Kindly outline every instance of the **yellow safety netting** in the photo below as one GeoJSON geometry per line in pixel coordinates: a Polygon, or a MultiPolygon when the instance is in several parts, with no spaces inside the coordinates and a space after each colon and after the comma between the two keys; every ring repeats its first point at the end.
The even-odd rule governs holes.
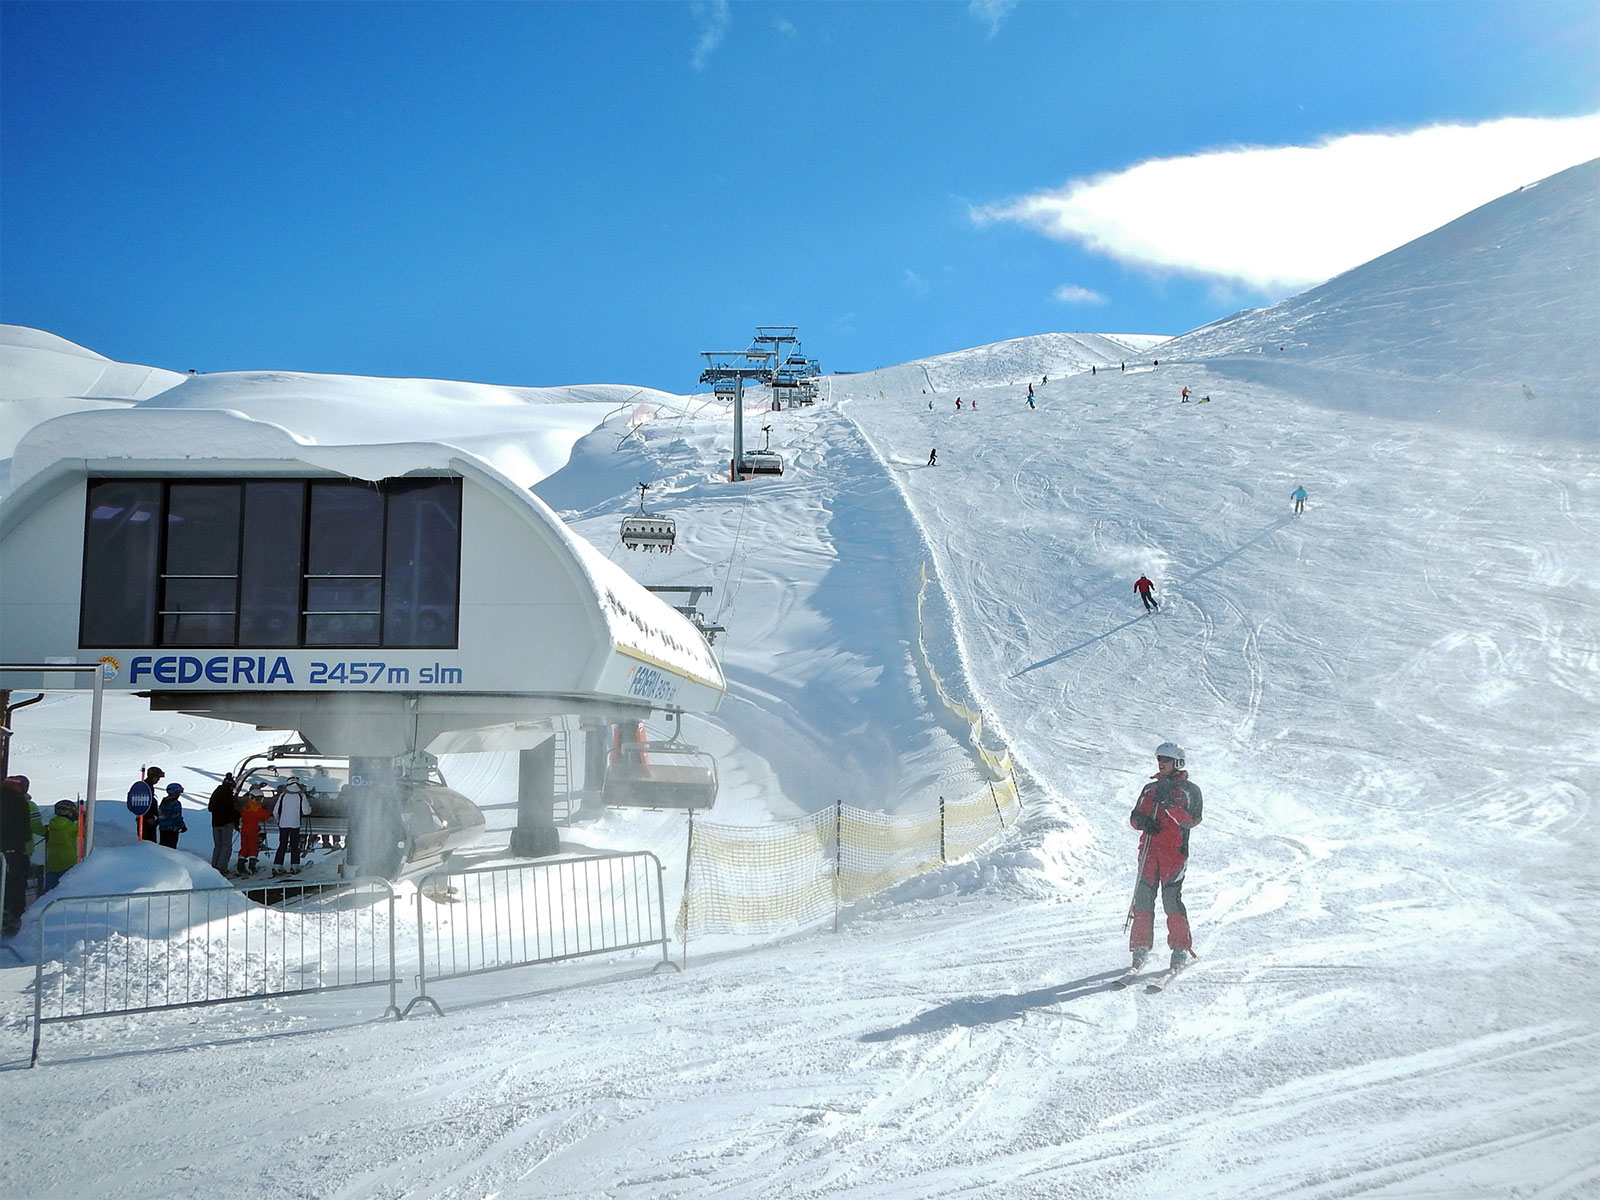
{"type": "Polygon", "coordinates": [[[934,867],[975,853],[1020,818],[1021,805],[1008,750],[993,751],[983,745],[983,720],[980,712],[953,700],[932,667],[922,633],[922,610],[928,582],[924,565],[918,597],[918,643],[923,669],[942,705],[967,725],[974,759],[989,780],[979,792],[951,801],[940,796],[937,807],[913,816],[893,816],[840,804],[796,821],[757,827],[722,826],[691,819],[688,869],[676,929],[680,941],[692,934],[767,934],[816,922],[836,913],[839,908],[934,867]]]}
{"type": "Polygon", "coordinates": [[[967,723],[970,730],[970,746],[976,758],[993,780],[1007,779],[1012,775],[1009,751],[994,752],[985,747],[982,742],[983,720],[981,713],[953,699],[932,666],[923,633],[923,613],[928,581],[927,569],[925,563],[920,569],[920,582],[917,603],[918,645],[923,667],[937,696],[946,709],[967,723]]]}
{"type": "Polygon", "coordinates": [[[756,827],[721,826],[696,820],[692,822],[686,888],[675,927],[680,941],[690,935],[771,933],[824,920],[844,906],[934,867],[974,854],[1020,817],[1021,807],[1015,783],[1007,778],[959,800],[942,800],[935,811],[912,816],[891,816],[840,804],[792,822],[756,827]]]}

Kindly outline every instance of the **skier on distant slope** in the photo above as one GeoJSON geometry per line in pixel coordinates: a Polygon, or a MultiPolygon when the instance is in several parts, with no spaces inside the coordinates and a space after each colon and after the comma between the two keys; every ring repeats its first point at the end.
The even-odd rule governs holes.
{"type": "Polygon", "coordinates": [[[1293,503],[1293,510],[1296,515],[1302,515],[1305,503],[1308,497],[1306,490],[1301,486],[1297,485],[1296,489],[1290,494],[1290,498],[1293,503]]]}
{"type": "Polygon", "coordinates": [[[1152,594],[1153,583],[1143,573],[1132,587],[1143,601],[1146,611],[1159,611],[1160,607],[1159,601],[1152,594]]]}
{"type": "Polygon", "coordinates": [[[1130,949],[1134,971],[1143,967],[1153,945],[1154,903],[1158,886],[1167,920],[1167,941],[1171,952],[1170,969],[1182,969],[1193,959],[1192,936],[1181,894],[1189,850],[1189,832],[1202,818],[1202,795],[1198,786],[1188,780],[1183,749],[1172,742],[1162,742],[1156,749],[1158,772],[1143,789],[1129,817],[1130,826],[1141,831],[1139,870],[1131,907],[1130,949]]]}

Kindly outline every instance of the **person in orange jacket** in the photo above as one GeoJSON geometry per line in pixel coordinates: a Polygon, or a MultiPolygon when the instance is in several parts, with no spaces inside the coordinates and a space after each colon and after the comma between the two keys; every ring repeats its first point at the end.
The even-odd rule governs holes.
{"type": "Polygon", "coordinates": [[[1173,971],[1187,966],[1193,957],[1192,935],[1181,893],[1188,860],[1190,830],[1202,821],[1203,802],[1200,788],[1188,779],[1183,748],[1169,741],[1156,747],[1158,771],[1143,789],[1129,817],[1130,826],[1141,831],[1139,873],[1131,908],[1130,948],[1133,969],[1141,969],[1153,946],[1154,904],[1157,889],[1161,891],[1173,971]]]}
{"type": "Polygon", "coordinates": [[[253,783],[248,786],[239,814],[240,844],[236,875],[256,874],[262,838],[261,826],[271,815],[263,800],[263,786],[259,783],[253,783]]]}

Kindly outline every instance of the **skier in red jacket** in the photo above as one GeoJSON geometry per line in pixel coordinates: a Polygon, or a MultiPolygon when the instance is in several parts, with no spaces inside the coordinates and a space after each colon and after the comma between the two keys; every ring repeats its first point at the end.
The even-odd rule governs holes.
{"type": "Polygon", "coordinates": [[[1146,611],[1159,611],[1160,606],[1159,602],[1152,594],[1153,583],[1142,574],[1132,587],[1143,601],[1146,611]]]}
{"type": "Polygon", "coordinates": [[[1164,742],[1156,748],[1158,772],[1143,789],[1130,815],[1129,825],[1141,831],[1139,873],[1131,907],[1130,947],[1135,971],[1143,966],[1153,945],[1154,901],[1159,886],[1167,922],[1167,938],[1173,970],[1186,966],[1194,958],[1190,928],[1180,892],[1187,867],[1189,832],[1202,819],[1202,796],[1199,787],[1188,780],[1183,749],[1172,742],[1164,742]]]}

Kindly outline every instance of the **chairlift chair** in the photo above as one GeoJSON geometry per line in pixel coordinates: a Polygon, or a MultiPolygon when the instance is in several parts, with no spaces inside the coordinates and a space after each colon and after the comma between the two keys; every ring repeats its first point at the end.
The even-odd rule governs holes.
{"type": "Polygon", "coordinates": [[[772,427],[768,425],[761,427],[766,436],[766,446],[760,450],[746,450],[738,465],[740,476],[755,475],[781,476],[784,472],[784,463],[782,458],[777,452],[770,450],[770,435],[772,427]]]}
{"type": "Polygon", "coordinates": [[[320,754],[307,743],[276,745],[265,752],[247,756],[234,770],[237,790],[242,794],[252,783],[260,783],[269,792],[276,792],[295,780],[305,789],[311,810],[300,826],[305,833],[344,840],[344,852],[335,851],[331,858],[342,858],[341,872],[352,870],[393,880],[414,877],[435,869],[455,851],[481,837],[485,822],[483,813],[470,799],[447,786],[434,755],[414,754],[395,779],[391,794],[376,796],[357,779],[352,779],[349,757],[320,754]]]}
{"type": "Polygon", "coordinates": [[[714,757],[681,739],[681,714],[673,711],[674,733],[664,741],[648,741],[642,721],[623,722],[615,727],[611,758],[603,790],[603,802],[606,806],[660,809],[710,809],[714,804],[719,786],[714,757]]]}
{"type": "Polygon", "coordinates": [[[637,485],[640,491],[640,508],[638,513],[624,518],[621,523],[620,536],[622,543],[630,550],[644,549],[648,551],[660,550],[669,554],[674,548],[676,531],[675,520],[668,516],[648,513],[644,506],[644,498],[649,485],[642,482],[637,485]]]}

